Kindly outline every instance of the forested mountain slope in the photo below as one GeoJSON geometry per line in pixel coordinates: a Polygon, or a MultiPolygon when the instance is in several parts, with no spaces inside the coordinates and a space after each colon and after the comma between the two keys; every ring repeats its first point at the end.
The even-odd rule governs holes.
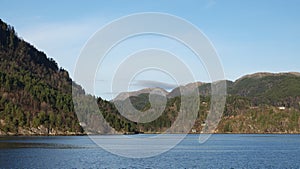
{"type": "Polygon", "coordinates": [[[31,45],[18,37],[13,28],[0,20],[0,107],[0,133],[7,133],[30,134],[73,134],[82,132],[81,128],[74,112],[72,101],[72,81],[69,76],[68,72],[63,69],[58,67],[57,63],[52,59],[47,57],[43,52],[39,51],[31,45]]]}

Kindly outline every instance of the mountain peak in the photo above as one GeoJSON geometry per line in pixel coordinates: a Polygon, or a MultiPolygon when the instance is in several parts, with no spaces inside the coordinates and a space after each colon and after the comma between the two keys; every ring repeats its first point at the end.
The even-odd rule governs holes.
{"type": "Polygon", "coordinates": [[[300,76],[300,73],[298,72],[282,72],[278,73],[264,72],[258,72],[256,73],[245,75],[240,78],[236,80],[236,82],[240,81],[244,79],[252,78],[254,79],[258,79],[269,76],[287,76],[285,75],[290,76],[288,75],[296,76],[300,76]]]}
{"type": "MultiPolygon", "coordinates": [[[[148,93],[150,93],[154,91],[159,91],[160,92],[165,95],[169,94],[168,93],[165,89],[160,88],[156,87],[158,88],[147,88],[136,91],[126,92],[122,92],[117,95],[112,101],[112,102],[117,101],[121,101],[133,96],[137,96],[141,94],[148,93]]],[[[154,92],[156,93],[158,92],[154,92]]]]}

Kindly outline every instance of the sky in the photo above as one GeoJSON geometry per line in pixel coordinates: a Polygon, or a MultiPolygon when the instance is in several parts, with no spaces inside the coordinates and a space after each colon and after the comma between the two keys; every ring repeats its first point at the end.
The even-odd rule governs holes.
{"type": "MultiPolygon", "coordinates": [[[[11,0],[0,0],[0,18],[5,22],[13,26],[20,37],[29,42],[52,58],[56,60],[59,66],[65,68],[72,78],[78,58],[87,41],[99,30],[118,18],[137,13],[152,12],[167,13],[182,18],[197,27],[211,42],[218,54],[226,79],[235,80],[244,75],[259,72],[300,72],[300,0],[254,0],[250,1],[230,0],[190,0],[184,1],[172,0],[113,0],[109,1],[91,0],[87,1],[79,0],[49,1],[29,0],[25,1],[11,0]]],[[[124,58],[136,51],[149,48],[157,48],[166,50],[171,52],[187,65],[194,74],[197,81],[210,82],[210,77],[203,63],[195,58],[194,54],[180,43],[169,38],[155,35],[146,35],[139,37],[131,38],[118,45],[107,55],[95,74],[95,86],[99,86],[95,90],[90,92],[108,99],[112,98],[111,84],[116,70],[124,58]]],[[[139,72],[131,79],[132,85],[128,87],[130,91],[146,87],[160,87],[170,90],[179,83],[172,75],[154,69],[139,72]]]]}

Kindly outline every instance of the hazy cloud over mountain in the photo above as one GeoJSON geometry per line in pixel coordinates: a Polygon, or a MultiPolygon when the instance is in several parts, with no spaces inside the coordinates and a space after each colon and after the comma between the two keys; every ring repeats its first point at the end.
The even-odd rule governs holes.
{"type": "Polygon", "coordinates": [[[136,81],[131,85],[139,87],[152,88],[162,88],[166,90],[170,90],[175,88],[179,86],[175,84],[172,84],[163,82],[148,80],[138,80],[136,81]]]}

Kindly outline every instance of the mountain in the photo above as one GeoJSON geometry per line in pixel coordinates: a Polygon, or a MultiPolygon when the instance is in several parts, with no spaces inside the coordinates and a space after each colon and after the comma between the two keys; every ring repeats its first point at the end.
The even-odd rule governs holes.
{"type": "Polygon", "coordinates": [[[146,93],[148,94],[154,91],[154,92],[156,91],[160,91],[162,94],[167,95],[168,93],[167,91],[161,88],[144,88],[146,89],[142,89],[137,91],[127,92],[123,92],[117,95],[112,101],[112,102],[125,100],[126,99],[130,97],[134,97],[134,96],[136,97],[140,95],[140,94],[144,94],[146,93]]]}
{"type": "MultiPolygon", "coordinates": [[[[159,88],[149,88],[134,92],[123,93],[111,101],[106,101],[101,98],[86,94],[82,87],[73,82],[66,70],[59,68],[56,62],[30,44],[19,38],[13,28],[0,20],[0,135],[65,135],[89,133],[94,134],[149,133],[185,133],[187,128],[192,127],[191,132],[199,133],[206,125],[206,118],[210,112],[211,98],[211,84],[198,82],[178,87],[169,92],[159,88]],[[181,112],[190,114],[198,105],[200,109],[196,114],[186,119],[192,126],[181,126],[181,121],[177,120],[181,112]],[[193,97],[198,90],[201,105],[194,104],[197,98],[193,97]],[[181,105],[182,96],[189,100],[185,106],[181,105]],[[142,122],[137,122],[140,115],[136,113],[141,113],[142,122]],[[128,103],[132,104],[135,110],[128,103]],[[124,118],[124,113],[128,115],[124,118]],[[180,126],[174,128],[170,126],[180,126]]],[[[224,112],[218,127],[210,132],[215,133],[300,133],[300,73],[291,72],[289,73],[258,73],[244,76],[236,81],[226,81],[227,87],[227,97],[224,112]]]]}
{"type": "MultiPolygon", "coordinates": [[[[227,87],[227,91],[228,95],[232,96],[236,96],[245,97],[251,100],[252,104],[255,106],[265,104],[276,106],[282,106],[289,107],[300,108],[299,101],[300,103],[300,73],[294,72],[290,72],[286,73],[257,73],[244,76],[238,79],[234,82],[226,80],[227,87]]],[[[207,83],[195,82],[197,83],[191,83],[184,86],[186,89],[189,85],[189,90],[193,91],[197,87],[200,95],[205,96],[209,96],[211,93],[211,83],[207,83]]],[[[171,91],[168,95],[169,98],[180,96],[180,86],[171,91]]]]}
{"type": "Polygon", "coordinates": [[[72,81],[67,71],[62,68],[58,68],[57,64],[52,58],[48,58],[45,53],[38,50],[29,43],[18,37],[13,27],[0,20],[0,116],[0,135],[75,135],[88,133],[99,134],[103,134],[108,133],[112,134],[128,132],[135,132],[136,128],[134,123],[121,116],[113,104],[100,98],[86,94],[81,86],[72,81]]]}
{"type": "MultiPolygon", "coordinates": [[[[300,73],[291,72],[289,73],[257,73],[244,76],[234,82],[230,81],[226,81],[228,93],[224,112],[223,116],[216,131],[210,131],[213,132],[222,133],[226,132],[245,133],[300,133],[300,73]]],[[[175,88],[169,93],[167,95],[168,100],[163,114],[164,118],[160,119],[152,124],[152,129],[159,132],[168,127],[174,122],[178,114],[177,113],[180,109],[181,96],[180,89],[186,89],[187,93],[192,93],[198,90],[201,102],[200,109],[198,113],[198,117],[193,128],[198,132],[202,130],[205,119],[206,118],[210,108],[211,83],[206,83],[196,82],[175,88]]],[[[150,94],[145,92],[137,96],[127,97],[135,108],[141,111],[146,111],[151,108],[148,95],[150,94]]],[[[144,130],[144,128],[137,124],[138,130],[144,130]]],[[[122,111],[127,112],[132,110],[124,109],[122,111]]],[[[123,97],[123,101],[127,101],[123,97]]]]}
{"type": "MultiPolygon", "coordinates": [[[[173,89],[170,93],[167,94],[168,98],[173,98],[181,95],[181,91],[179,90],[183,89],[187,89],[186,90],[191,92],[195,92],[196,88],[201,86],[205,86],[207,84],[199,82],[193,82],[195,83],[191,83],[181,86],[178,87],[173,89]]],[[[210,85],[209,86],[210,88],[210,85]]]]}
{"type": "Polygon", "coordinates": [[[84,92],[81,87],[73,83],[67,71],[58,67],[57,63],[52,59],[47,57],[43,52],[39,51],[33,46],[18,37],[13,28],[0,20],[0,102],[0,134],[29,134],[27,135],[36,134],[50,135],[65,134],[78,134],[82,133],[82,129],[78,121],[73,107],[72,96],[72,84],[78,87],[78,91],[84,92]]]}
{"type": "Polygon", "coordinates": [[[262,104],[266,104],[276,106],[282,106],[289,107],[300,108],[300,77],[299,73],[290,72],[292,73],[256,73],[251,75],[247,75],[241,78],[234,82],[232,86],[228,90],[229,95],[236,95],[246,97],[250,99],[255,106],[262,104]]]}
{"type": "MultiPolygon", "coordinates": [[[[294,72],[290,72],[286,73],[257,73],[249,75],[245,75],[234,82],[226,80],[227,87],[227,91],[228,95],[246,97],[252,100],[254,105],[265,104],[270,104],[276,106],[299,107],[300,85],[300,73],[294,72]]],[[[211,83],[203,83],[197,82],[198,90],[200,95],[205,96],[209,96],[211,93],[211,83]]],[[[167,95],[170,97],[180,96],[179,88],[175,88],[167,95]]]]}

